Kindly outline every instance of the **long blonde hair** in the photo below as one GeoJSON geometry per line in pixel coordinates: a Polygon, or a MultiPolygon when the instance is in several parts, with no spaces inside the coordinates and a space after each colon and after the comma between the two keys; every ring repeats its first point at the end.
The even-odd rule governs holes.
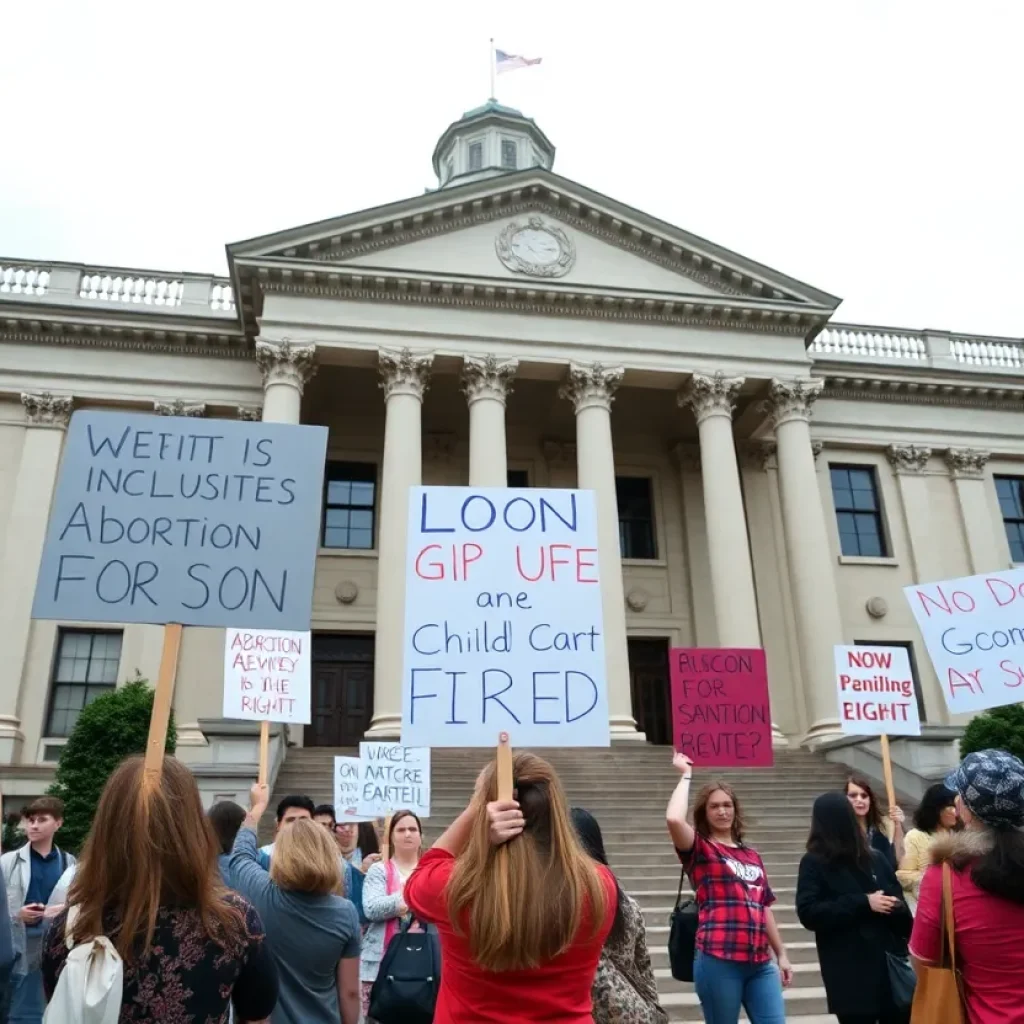
{"type": "Polygon", "coordinates": [[[474,959],[483,969],[497,971],[532,969],[568,950],[588,914],[596,937],[607,914],[610,897],[597,867],[580,845],[559,780],[549,762],[525,751],[513,757],[513,776],[526,827],[521,835],[495,848],[490,841],[486,802],[497,799],[496,771],[493,762],[485,772],[482,794],[475,799],[475,819],[469,842],[457,860],[446,891],[449,914],[455,931],[468,937],[474,959]]]}

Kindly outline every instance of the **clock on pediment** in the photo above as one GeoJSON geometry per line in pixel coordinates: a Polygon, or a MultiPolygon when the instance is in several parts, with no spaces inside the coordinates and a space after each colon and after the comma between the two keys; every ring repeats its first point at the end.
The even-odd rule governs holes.
{"type": "Polygon", "coordinates": [[[509,270],[529,276],[544,278],[555,278],[563,276],[573,268],[576,256],[575,246],[570,236],[559,225],[552,223],[537,215],[531,215],[525,220],[515,220],[505,226],[497,236],[495,244],[498,258],[509,270]]]}

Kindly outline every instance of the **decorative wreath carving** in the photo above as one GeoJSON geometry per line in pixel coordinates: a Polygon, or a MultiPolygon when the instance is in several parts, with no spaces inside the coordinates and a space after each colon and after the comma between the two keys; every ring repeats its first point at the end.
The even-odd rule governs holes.
{"type": "Polygon", "coordinates": [[[497,236],[495,244],[498,257],[508,269],[529,276],[545,278],[558,278],[568,273],[575,263],[576,252],[574,243],[566,231],[556,224],[550,223],[537,215],[529,215],[525,221],[515,220],[509,223],[497,236]],[[559,250],[559,256],[555,261],[547,263],[536,263],[523,258],[513,250],[512,244],[516,234],[527,229],[544,232],[556,240],[559,250]]]}

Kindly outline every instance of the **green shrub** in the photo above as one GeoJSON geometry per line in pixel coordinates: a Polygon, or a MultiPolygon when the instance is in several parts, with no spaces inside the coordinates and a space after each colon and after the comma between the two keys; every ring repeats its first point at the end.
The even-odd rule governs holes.
{"type": "MultiPolygon", "coordinates": [[[[89,832],[98,802],[108,778],[125,758],[145,752],[154,694],[145,680],[138,677],[131,682],[96,699],[82,711],[60,756],[54,782],[47,793],[65,802],[65,820],[57,840],[61,847],[76,852],[80,850],[89,832]]],[[[176,745],[176,731],[172,712],[164,750],[173,755],[176,745]]]]}
{"type": "Polygon", "coordinates": [[[960,746],[961,758],[969,753],[987,749],[1003,749],[1024,760],[1024,703],[995,708],[977,715],[966,727],[960,746]]]}

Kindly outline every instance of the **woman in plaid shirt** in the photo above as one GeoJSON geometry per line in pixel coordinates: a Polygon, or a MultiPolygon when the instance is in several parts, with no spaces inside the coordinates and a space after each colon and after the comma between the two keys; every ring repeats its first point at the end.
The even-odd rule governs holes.
{"type": "Polygon", "coordinates": [[[785,1012],[781,989],[792,981],[792,969],[770,906],[775,900],[759,853],[743,843],[743,821],[733,788],[722,782],[711,782],[699,792],[692,808],[693,826],[687,820],[692,763],[684,754],[676,753],[673,762],[682,775],[666,811],[667,825],[678,855],[692,883],[699,911],[694,980],[706,1024],[737,1024],[742,1006],[752,1024],[784,1024],[785,1012]]]}

